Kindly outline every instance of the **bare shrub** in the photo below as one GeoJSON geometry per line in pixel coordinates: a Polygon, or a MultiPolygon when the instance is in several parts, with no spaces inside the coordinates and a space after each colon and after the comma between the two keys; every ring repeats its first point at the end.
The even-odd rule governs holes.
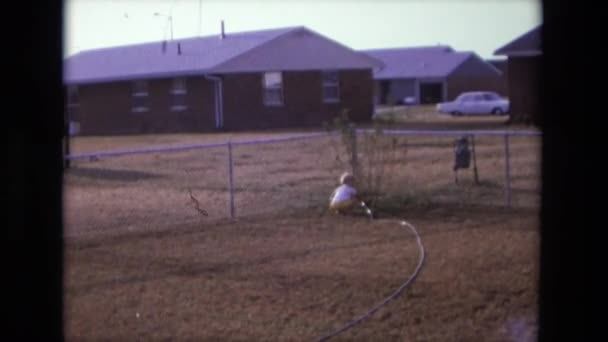
{"type": "Polygon", "coordinates": [[[337,175],[344,171],[350,171],[355,177],[357,190],[373,209],[377,209],[376,205],[388,188],[395,185],[393,181],[396,175],[401,172],[405,164],[405,157],[407,153],[407,141],[400,137],[386,135],[383,131],[394,126],[394,121],[390,120],[374,123],[371,132],[361,134],[357,134],[357,127],[348,117],[348,111],[346,110],[330,124],[325,124],[325,128],[330,132],[340,133],[333,136],[330,144],[331,152],[335,156],[333,165],[327,170],[337,175]]]}

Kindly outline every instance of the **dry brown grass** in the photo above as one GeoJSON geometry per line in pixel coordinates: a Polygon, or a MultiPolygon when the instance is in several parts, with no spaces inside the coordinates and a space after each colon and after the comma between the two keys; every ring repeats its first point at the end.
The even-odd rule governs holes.
{"type": "MultiPolygon", "coordinates": [[[[266,341],[311,341],[362,314],[397,288],[414,269],[418,252],[411,234],[390,220],[379,220],[371,224],[361,218],[301,217],[287,218],[262,218],[212,225],[197,224],[174,226],[162,232],[139,234],[120,233],[111,237],[93,235],[66,244],[66,334],[69,340],[145,340],[266,341]]],[[[513,324],[521,322],[531,338],[534,334],[536,293],[535,281],[538,238],[534,216],[531,212],[476,209],[461,214],[409,211],[406,217],[418,227],[428,254],[423,270],[411,288],[367,321],[335,339],[345,341],[414,340],[442,341],[508,341],[515,332],[513,324]]]]}
{"type": "Polygon", "coordinates": [[[397,126],[402,128],[415,129],[534,129],[533,127],[517,124],[506,125],[510,116],[496,116],[492,115],[474,116],[475,115],[467,116],[454,117],[449,114],[436,112],[435,106],[426,105],[408,107],[402,106],[384,106],[376,110],[378,122],[385,122],[392,116],[397,126]]]}
{"type": "MultiPolygon", "coordinates": [[[[480,185],[473,184],[472,170],[462,171],[460,185],[453,184],[453,138],[411,137],[398,139],[408,150],[403,164],[396,165],[377,221],[371,223],[363,217],[333,217],[324,210],[339,173],[329,150],[333,142],[331,138],[266,145],[234,147],[237,221],[228,220],[226,148],[219,148],[163,154],[151,154],[104,159],[94,162],[77,162],[65,175],[66,256],[65,305],[67,340],[112,340],[311,341],[366,311],[400,285],[412,271],[418,258],[412,234],[395,224],[393,217],[403,217],[418,227],[428,255],[421,275],[407,291],[370,320],[336,338],[343,341],[410,340],[443,341],[494,341],[527,340],[519,334],[534,334],[535,324],[538,239],[539,138],[512,138],[513,209],[504,208],[504,172],[502,139],[489,137],[476,139],[480,185]],[[210,215],[205,218],[190,206],[189,188],[210,215]]],[[[185,135],[75,138],[75,150],[80,152],[146,146],[220,141],[227,136],[185,135]]],[[[231,135],[233,140],[271,135],[270,133],[231,135]]]]}

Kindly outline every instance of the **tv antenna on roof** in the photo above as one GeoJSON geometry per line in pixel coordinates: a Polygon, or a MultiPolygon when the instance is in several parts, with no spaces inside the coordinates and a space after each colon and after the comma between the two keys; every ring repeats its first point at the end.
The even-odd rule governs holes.
{"type": "Polygon", "coordinates": [[[198,23],[198,36],[202,35],[201,34],[201,30],[202,10],[202,0],[199,0],[198,23]]]}
{"type": "Polygon", "coordinates": [[[172,42],[173,38],[173,18],[172,14],[166,14],[158,12],[156,12],[155,11],[154,16],[162,16],[167,17],[168,21],[170,25],[170,39],[172,42]]]}

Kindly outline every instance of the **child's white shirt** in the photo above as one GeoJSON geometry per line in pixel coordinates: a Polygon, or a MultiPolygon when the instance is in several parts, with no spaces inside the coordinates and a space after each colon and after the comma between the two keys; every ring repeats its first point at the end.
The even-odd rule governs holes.
{"type": "Polygon", "coordinates": [[[352,187],[346,184],[342,184],[335,190],[331,200],[330,204],[334,204],[342,202],[346,200],[349,200],[353,198],[356,194],[356,190],[352,187]]]}

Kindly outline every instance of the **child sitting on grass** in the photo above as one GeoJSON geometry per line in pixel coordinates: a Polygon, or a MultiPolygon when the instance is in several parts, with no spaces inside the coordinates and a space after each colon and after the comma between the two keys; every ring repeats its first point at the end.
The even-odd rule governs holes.
{"type": "Polygon", "coordinates": [[[335,189],[330,198],[329,210],[340,214],[344,214],[351,211],[363,201],[358,197],[357,192],[353,185],[354,185],[354,176],[347,172],[346,172],[340,176],[340,186],[335,189]]]}

